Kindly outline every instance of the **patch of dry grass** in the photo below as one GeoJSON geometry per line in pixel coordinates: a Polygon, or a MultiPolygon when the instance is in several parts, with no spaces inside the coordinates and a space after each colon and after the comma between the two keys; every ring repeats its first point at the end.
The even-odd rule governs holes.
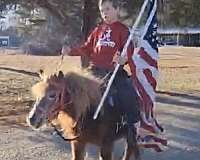
{"type": "MultiPolygon", "coordinates": [[[[200,91],[200,73],[199,75],[200,67],[200,48],[192,47],[160,47],[159,50],[160,57],[159,64],[160,75],[158,81],[158,90],[177,91],[200,91]]],[[[48,73],[56,72],[56,68],[60,62],[60,57],[56,56],[37,56],[17,55],[0,54],[0,66],[9,66],[27,70],[35,72],[42,68],[48,73]]],[[[64,71],[70,70],[74,65],[79,66],[79,58],[65,56],[65,57],[60,69],[64,71]]],[[[9,83],[13,80],[9,80],[8,84],[9,83]]],[[[4,79],[8,77],[4,77],[4,79]]]]}
{"type": "Polygon", "coordinates": [[[188,92],[186,91],[193,92],[200,92],[200,73],[199,75],[200,69],[200,48],[196,48],[176,47],[166,47],[164,48],[160,48],[159,50],[160,56],[159,65],[160,71],[160,75],[158,81],[158,89],[161,90],[173,91],[188,92]]]}

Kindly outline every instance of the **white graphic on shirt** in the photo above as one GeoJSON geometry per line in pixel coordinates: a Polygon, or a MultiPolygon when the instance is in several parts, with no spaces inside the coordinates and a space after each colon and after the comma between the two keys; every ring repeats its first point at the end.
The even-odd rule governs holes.
{"type": "Polygon", "coordinates": [[[115,42],[113,41],[111,41],[111,34],[112,30],[110,28],[106,30],[105,31],[102,35],[101,38],[100,37],[96,45],[97,47],[101,46],[105,46],[114,47],[115,46],[115,42]]]}

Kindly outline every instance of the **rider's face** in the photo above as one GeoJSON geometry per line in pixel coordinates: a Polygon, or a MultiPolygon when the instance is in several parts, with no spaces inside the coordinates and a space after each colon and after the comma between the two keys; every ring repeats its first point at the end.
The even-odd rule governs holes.
{"type": "Polygon", "coordinates": [[[100,13],[103,20],[107,23],[112,23],[118,20],[118,18],[119,8],[114,8],[112,4],[112,2],[107,1],[103,3],[99,6],[100,13]]]}

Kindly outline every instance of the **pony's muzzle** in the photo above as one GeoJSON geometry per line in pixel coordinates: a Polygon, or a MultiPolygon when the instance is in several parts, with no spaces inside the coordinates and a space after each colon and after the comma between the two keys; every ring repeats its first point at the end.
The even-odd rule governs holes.
{"type": "Polygon", "coordinates": [[[36,110],[36,106],[35,104],[33,108],[27,117],[27,119],[26,119],[29,126],[30,126],[36,129],[40,127],[41,126],[43,122],[42,115],[41,111],[36,110]]]}
{"type": "Polygon", "coordinates": [[[42,119],[41,118],[37,118],[36,115],[37,114],[33,114],[30,118],[28,115],[27,120],[27,124],[28,122],[29,126],[31,126],[37,129],[38,128],[42,125],[42,119]]]}

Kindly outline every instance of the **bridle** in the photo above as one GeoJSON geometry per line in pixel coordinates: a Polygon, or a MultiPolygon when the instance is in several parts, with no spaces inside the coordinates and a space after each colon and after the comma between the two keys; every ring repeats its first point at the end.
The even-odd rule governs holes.
{"type": "Polygon", "coordinates": [[[59,104],[56,106],[58,107],[55,107],[51,112],[50,110],[50,114],[49,112],[47,117],[49,118],[47,118],[50,123],[56,116],[57,116],[60,111],[64,111],[65,110],[65,106],[71,105],[72,103],[72,101],[68,102],[70,103],[65,103],[64,106],[59,104]]]}
{"type": "MultiPolygon", "coordinates": [[[[64,86],[61,92],[57,97],[55,101],[55,106],[57,107],[53,107],[55,108],[49,112],[51,113],[48,113],[47,120],[48,118],[48,122],[50,122],[57,116],[60,111],[64,111],[66,107],[67,106],[72,105],[72,103],[73,103],[71,98],[69,95],[68,101],[64,102],[64,96],[67,95],[63,93],[66,92],[65,89],[65,88],[64,86]]],[[[68,93],[67,93],[68,95],[70,94],[68,93]]]]}
{"type": "Polygon", "coordinates": [[[63,140],[68,141],[73,141],[79,138],[80,137],[83,124],[83,117],[82,119],[80,127],[81,126],[80,128],[79,126],[79,131],[78,135],[73,138],[66,138],[64,137],[62,129],[58,129],[58,126],[54,125],[52,122],[53,119],[55,119],[50,117],[54,117],[58,116],[59,112],[61,111],[65,111],[66,107],[68,106],[72,106],[73,103],[71,98],[66,102],[63,101],[64,95],[65,97],[64,91],[66,90],[62,89],[62,91],[58,97],[57,98],[55,102],[56,107],[49,113],[47,117],[48,117],[48,121],[53,128],[54,128],[54,132],[62,138],[63,140]]]}

